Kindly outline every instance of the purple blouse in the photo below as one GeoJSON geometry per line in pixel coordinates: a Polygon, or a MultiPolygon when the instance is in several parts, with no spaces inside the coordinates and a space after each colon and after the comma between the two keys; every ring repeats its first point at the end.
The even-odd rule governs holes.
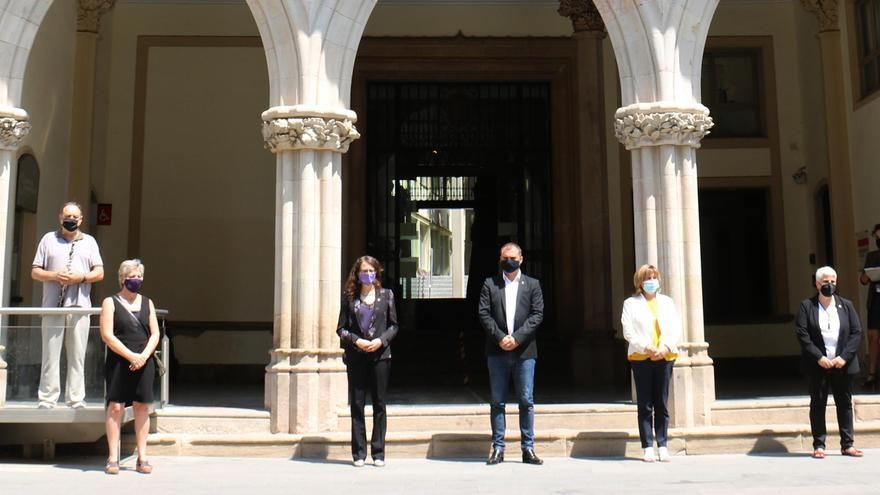
{"type": "Polygon", "coordinates": [[[356,312],[359,324],[365,338],[370,339],[372,338],[371,324],[375,309],[373,306],[369,306],[365,304],[361,303],[356,305],[356,312]]]}

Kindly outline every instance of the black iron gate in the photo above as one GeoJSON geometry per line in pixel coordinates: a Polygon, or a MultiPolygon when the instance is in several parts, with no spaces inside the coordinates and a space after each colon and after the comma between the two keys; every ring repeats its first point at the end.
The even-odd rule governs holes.
{"type": "Polygon", "coordinates": [[[546,298],[552,297],[552,232],[550,203],[551,134],[549,84],[541,82],[374,82],[368,84],[367,114],[368,212],[367,252],[386,263],[385,285],[395,290],[399,300],[402,336],[395,345],[395,374],[420,383],[427,373],[433,383],[455,384],[472,379],[471,367],[482,367],[482,335],[476,322],[475,309],[483,279],[497,272],[498,249],[506,241],[518,242],[525,250],[525,272],[541,279],[546,298]],[[449,239],[466,245],[464,276],[467,288],[456,292],[441,282],[449,268],[449,239]],[[465,220],[464,239],[456,239],[450,218],[458,211],[465,220]],[[430,253],[423,251],[430,234],[432,241],[430,253]],[[422,347],[428,337],[435,345],[422,347]]]}

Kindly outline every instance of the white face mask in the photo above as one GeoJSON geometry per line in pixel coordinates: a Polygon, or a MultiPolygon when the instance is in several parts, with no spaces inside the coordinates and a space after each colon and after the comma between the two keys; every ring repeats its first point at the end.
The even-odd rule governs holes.
{"type": "Polygon", "coordinates": [[[645,292],[649,294],[654,294],[659,290],[660,286],[659,280],[655,279],[650,279],[643,282],[642,287],[645,292]]]}

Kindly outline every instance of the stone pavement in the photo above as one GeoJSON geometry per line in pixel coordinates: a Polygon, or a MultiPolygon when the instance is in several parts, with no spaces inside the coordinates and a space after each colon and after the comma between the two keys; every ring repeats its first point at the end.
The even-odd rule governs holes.
{"type": "Polygon", "coordinates": [[[98,458],[68,458],[49,463],[10,461],[0,462],[0,494],[29,495],[55,492],[69,495],[110,493],[209,495],[242,494],[254,495],[280,493],[301,494],[408,494],[419,493],[463,495],[501,493],[506,494],[640,493],[709,494],[779,494],[785,491],[810,493],[857,494],[880,493],[880,450],[870,450],[862,460],[832,455],[823,460],[813,460],[805,454],[676,456],[671,463],[646,464],[636,459],[608,458],[548,458],[544,466],[522,465],[517,458],[497,466],[485,466],[481,460],[455,461],[412,459],[390,459],[386,468],[364,467],[359,469],[337,461],[313,461],[274,459],[198,457],[157,457],[150,459],[156,470],[150,476],[135,473],[133,458],[124,459],[122,472],[117,476],[104,475],[102,460],[98,458]]]}

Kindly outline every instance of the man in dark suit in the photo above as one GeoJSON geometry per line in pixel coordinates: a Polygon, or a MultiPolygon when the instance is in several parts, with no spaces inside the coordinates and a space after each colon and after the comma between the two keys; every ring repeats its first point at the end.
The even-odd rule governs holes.
{"type": "Polygon", "coordinates": [[[846,456],[861,457],[863,452],[854,447],[852,395],[853,378],[860,371],[857,354],[861,341],[861,328],[858,314],[850,301],[836,295],[837,283],[837,273],[828,266],[817,269],[815,283],[818,294],[803,301],[795,321],[796,333],[801,347],[802,367],[809,383],[810,401],[810,419],[814,450],[812,456],[818,458],[825,458],[826,423],[825,416],[829,387],[834,397],[840,436],[841,453],[846,456]]]}
{"type": "Polygon", "coordinates": [[[490,466],[504,461],[505,408],[506,396],[512,376],[519,404],[519,418],[521,434],[522,458],[524,463],[539,464],[544,462],[534,453],[534,406],[533,399],[534,371],[537,354],[535,334],[543,319],[543,296],[539,281],[523,274],[520,269],[523,259],[521,248],[512,242],[501,247],[500,258],[501,274],[486,279],[481,291],[478,312],[480,322],[486,334],[486,347],[491,393],[491,421],[493,442],[492,451],[487,461],[490,466]]]}

